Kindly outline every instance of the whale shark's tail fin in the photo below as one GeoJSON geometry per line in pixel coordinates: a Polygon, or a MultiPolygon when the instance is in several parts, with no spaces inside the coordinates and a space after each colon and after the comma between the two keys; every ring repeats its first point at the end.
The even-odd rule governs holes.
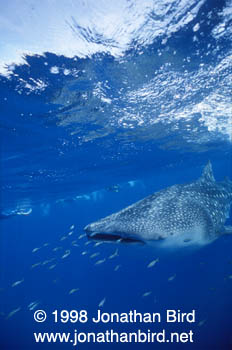
{"type": "Polygon", "coordinates": [[[209,160],[207,164],[204,168],[201,176],[199,180],[202,182],[215,182],[215,179],[213,174],[212,165],[210,161],[209,160]]]}

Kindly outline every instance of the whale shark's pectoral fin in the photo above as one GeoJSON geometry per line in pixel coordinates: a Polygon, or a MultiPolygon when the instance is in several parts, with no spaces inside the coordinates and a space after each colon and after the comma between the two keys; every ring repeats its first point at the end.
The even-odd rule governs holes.
{"type": "Polygon", "coordinates": [[[227,234],[232,234],[232,226],[224,226],[224,233],[227,234]]]}

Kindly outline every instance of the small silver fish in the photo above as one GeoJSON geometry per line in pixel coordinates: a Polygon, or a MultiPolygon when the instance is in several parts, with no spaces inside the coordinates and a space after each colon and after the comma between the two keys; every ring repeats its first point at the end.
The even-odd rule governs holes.
{"type": "Polygon", "coordinates": [[[40,302],[38,301],[33,301],[35,302],[31,302],[28,306],[28,308],[31,312],[32,311],[38,306],[40,302]]]}
{"type": "Polygon", "coordinates": [[[95,265],[99,265],[105,262],[106,261],[105,257],[104,259],[98,260],[95,264],[95,265]]]}
{"type": "Polygon", "coordinates": [[[100,255],[100,254],[101,253],[98,252],[94,253],[91,255],[90,256],[91,259],[100,255]]]}
{"type": "Polygon", "coordinates": [[[67,236],[64,236],[60,238],[60,241],[65,241],[63,240],[67,239],[67,236]]]}
{"type": "Polygon", "coordinates": [[[74,225],[74,224],[70,226],[70,230],[73,230],[75,226],[74,225]]]}
{"type": "Polygon", "coordinates": [[[198,323],[199,328],[200,327],[205,324],[206,320],[207,319],[204,319],[202,320],[198,323]]]}
{"type": "Polygon", "coordinates": [[[173,281],[175,279],[176,275],[175,273],[174,275],[168,278],[168,281],[173,281]]]}
{"type": "Polygon", "coordinates": [[[51,270],[54,269],[56,266],[56,264],[54,264],[50,266],[47,268],[51,270]]]}
{"type": "Polygon", "coordinates": [[[151,268],[152,267],[158,262],[159,262],[159,258],[156,258],[156,259],[150,262],[147,266],[147,268],[151,268]]]}
{"type": "Polygon", "coordinates": [[[89,252],[85,251],[84,251],[80,254],[85,255],[89,252]]]}
{"type": "Polygon", "coordinates": [[[43,262],[42,263],[43,266],[46,265],[55,260],[55,258],[51,258],[51,259],[46,260],[43,262]]]}
{"type": "Polygon", "coordinates": [[[20,280],[19,280],[15,282],[10,286],[15,287],[17,286],[23,282],[24,282],[24,279],[20,280]]]}
{"type": "Polygon", "coordinates": [[[32,265],[31,264],[31,269],[32,269],[42,264],[40,263],[42,262],[37,262],[39,263],[36,263],[32,265]]]}
{"type": "Polygon", "coordinates": [[[96,242],[98,243],[95,243],[94,247],[95,245],[95,247],[99,246],[105,242],[96,242]]]}
{"type": "Polygon", "coordinates": [[[6,319],[8,319],[12,317],[13,315],[21,310],[21,307],[19,307],[13,310],[7,315],[6,319]]]}
{"type": "Polygon", "coordinates": [[[53,250],[54,252],[62,249],[62,247],[57,247],[53,248],[53,250]]]}
{"type": "Polygon", "coordinates": [[[99,307],[103,307],[104,304],[106,300],[106,298],[103,298],[100,302],[98,306],[99,307]]]}
{"type": "Polygon", "coordinates": [[[74,242],[73,240],[71,244],[76,247],[80,246],[76,243],[77,241],[75,239],[74,242]]]}
{"type": "Polygon", "coordinates": [[[118,251],[118,249],[116,249],[116,250],[113,254],[108,257],[108,259],[112,259],[118,256],[119,256],[118,251]]]}
{"type": "Polygon", "coordinates": [[[142,295],[142,297],[146,297],[150,295],[152,292],[150,291],[146,292],[142,295]]]}
{"type": "Polygon", "coordinates": [[[80,290],[78,289],[80,288],[73,288],[75,289],[71,289],[68,294],[70,295],[80,290]]]}
{"type": "Polygon", "coordinates": [[[39,247],[37,247],[33,249],[32,252],[33,253],[34,253],[42,248],[39,247]]]}
{"type": "Polygon", "coordinates": [[[70,250],[66,250],[65,253],[61,258],[63,259],[69,256],[71,252],[70,250]]]}
{"type": "Polygon", "coordinates": [[[81,238],[86,237],[86,234],[82,234],[80,235],[79,235],[78,239],[83,239],[81,238]]]}
{"type": "Polygon", "coordinates": [[[118,269],[119,269],[121,265],[116,265],[114,269],[114,271],[118,271],[118,269]]]}

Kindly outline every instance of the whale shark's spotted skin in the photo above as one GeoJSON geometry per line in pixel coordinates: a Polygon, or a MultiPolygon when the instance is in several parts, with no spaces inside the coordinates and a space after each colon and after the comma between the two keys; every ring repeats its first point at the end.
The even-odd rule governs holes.
{"type": "Polygon", "coordinates": [[[222,182],[216,182],[213,175],[211,163],[208,162],[199,180],[189,184],[175,185],[155,193],[118,212],[104,218],[85,227],[88,236],[93,238],[108,239],[120,239],[128,241],[132,240],[141,241],[156,241],[161,240],[162,244],[171,246],[180,245],[205,244],[210,243],[220,235],[224,233],[232,233],[232,227],[224,227],[224,224],[229,215],[229,211],[232,200],[232,182],[228,179],[222,182]]]}

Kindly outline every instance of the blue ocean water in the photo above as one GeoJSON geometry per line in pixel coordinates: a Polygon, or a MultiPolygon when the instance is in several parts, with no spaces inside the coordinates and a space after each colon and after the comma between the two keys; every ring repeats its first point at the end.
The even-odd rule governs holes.
{"type": "MultiPolygon", "coordinates": [[[[232,272],[231,235],[223,235],[209,245],[192,249],[163,249],[145,244],[128,244],[88,241],[83,229],[86,225],[121,209],[154,192],[175,184],[191,182],[199,178],[206,163],[211,160],[216,181],[222,181],[226,175],[232,179],[231,144],[232,134],[231,89],[232,67],[232,1],[145,1],[89,2],[67,1],[66,6],[51,2],[9,2],[8,6],[1,4],[0,24],[4,38],[1,53],[0,98],[1,164],[0,241],[0,299],[1,349],[126,349],[213,349],[228,350],[232,348],[231,324],[232,318],[232,272]],[[104,332],[111,329],[118,333],[143,331],[160,332],[193,332],[193,342],[166,343],[92,343],[50,342],[36,343],[34,332],[104,332]],[[90,318],[96,315],[98,308],[107,313],[126,313],[132,310],[142,313],[161,313],[162,323],[93,323],[90,318]],[[87,323],[54,321],[54,310],[86,310],[90,319],[87,323]],[[196,310],[196,322],[165,323],[166,310],[177,310],[188,313],[196,310]],[[35,310],[44,310],[47,314],[46,322],[36,323],[34,317],[35,310]],[[156,263],[149,269],[148,264],[156,259],[156,263]]],[[[232,212],[226,224],[232,224],[232,212]]]]}

